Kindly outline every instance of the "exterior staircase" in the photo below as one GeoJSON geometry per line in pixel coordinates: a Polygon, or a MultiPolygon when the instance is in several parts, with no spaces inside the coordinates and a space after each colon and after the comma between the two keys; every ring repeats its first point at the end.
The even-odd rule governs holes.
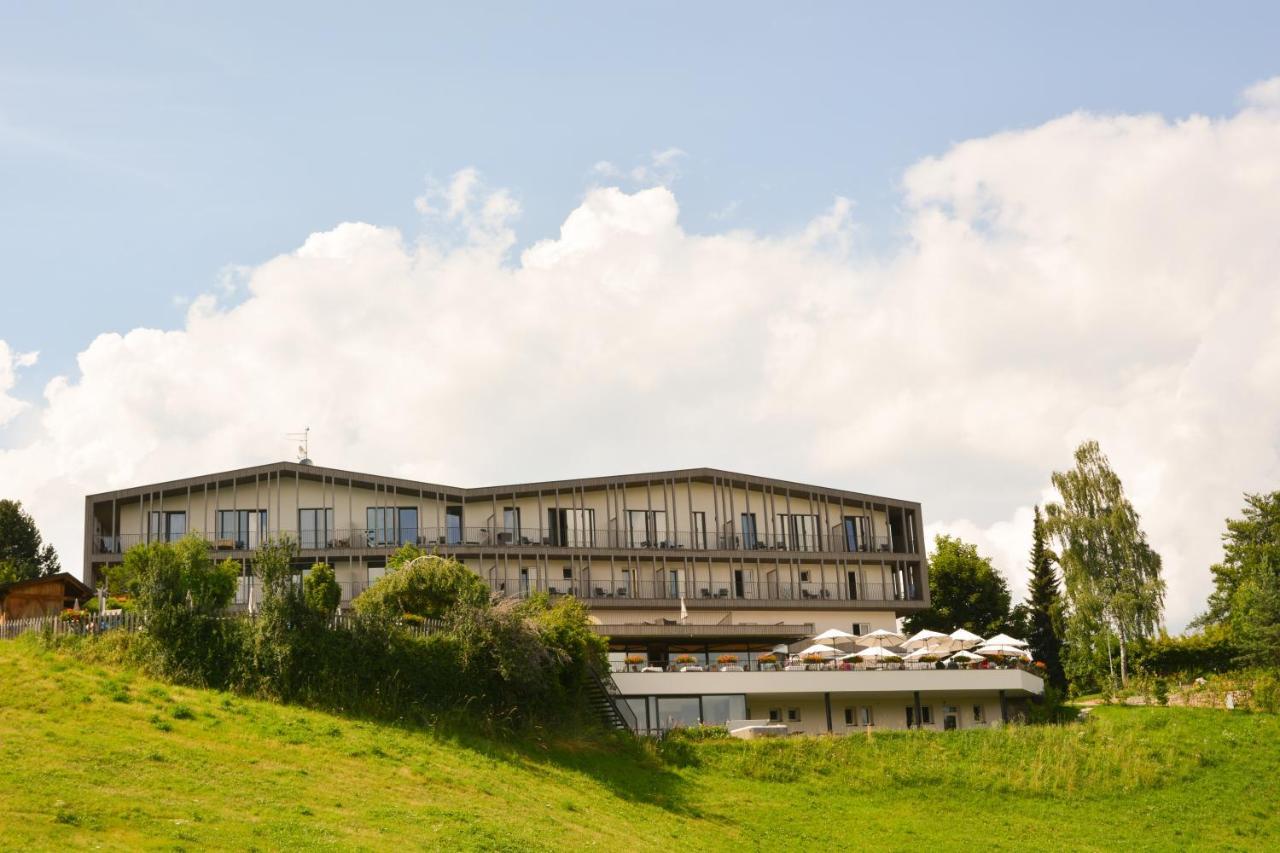
{"type": "Polygon", "coordinates": [[[593,665],[590,669],[590,677],[587,688],[587,700],[589,708],[598,716],[607,728],[635,732],[637,731],[637,722],[634,712],[622,697],[610,673],[603,672],[593,665]]]}

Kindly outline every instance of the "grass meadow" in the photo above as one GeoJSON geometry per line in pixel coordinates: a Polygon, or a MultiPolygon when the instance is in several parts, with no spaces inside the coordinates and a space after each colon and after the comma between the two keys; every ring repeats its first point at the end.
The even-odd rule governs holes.
{"type": "Polygon", "coordinates": [[[0,836],[6,849],[510,849],[900,850],[1049,849],[1277,849],[1280,834],[1280,716],[1182,708],[1099,707],[1082,724],[969,732],[898,732],[757,742],[671,739],[658,747],[609,738],[522,737],[513,741],[387,725],[157,682],[129,670],[85,662],[27,640],[0,642],[0,836]]]}

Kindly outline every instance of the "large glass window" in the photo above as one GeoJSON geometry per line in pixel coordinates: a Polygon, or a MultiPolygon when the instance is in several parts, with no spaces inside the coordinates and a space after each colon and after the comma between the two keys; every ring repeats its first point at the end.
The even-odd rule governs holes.
{"type": "Polygon", "coordinates": [[[267,510],[219,510],[216,517],[215,546],[219,548],[252,549],[257,548],[267,533],[267,510]]]}
{"type": "Polygon", "coordinates": [[[707,549],[706,521],[706,513],[703,511],[694,511],[692,516],[691,547],[697,549],[707,549]]]}
{"type": "Polygon", "coordinates": [[[521,535],[520,512],[519,507],[506,507],[503,511],[503,528],[499,536],[499,543],[504,544],[519,544],[521,535]]]}
{"type": "Polygon", "coordinates": [[[368,507],[367,512],[368,544],[372,547],[389,547],[405,544],[417,543],[418,519],[417,509],[413,507],[368,507]]]}
{"type": "Polygon", "coordinates": [[[637,729],[641,731],[647,731],[650,727],[648,719],[648,703],[645,697],[625,699],[637,721],[637,729]]]}
{"type": "Polygon", "coordinates": [[[659,727],[664,730],[680,727],[697,726],[700,721],[700,706],[699,697],[659,697],[657,701],[658,719],[659,727]]]}
{"type": "Polygon", "coordinates": [[[779,514],[779,527],[782,532],[784,547],[793,550],[811,551],[819,550],[818,523],[818,516],[814,514],[779,514]]]}
{"type": "Polygon", "coordinates": [[[186,516],[185,511],[153,511],[149,513],[148,535],[148,541],[160,541],[173,542],[182,538],[187,533],[186,516]]]}
{"type": "Polygon", "coordinates": [[[548,529],[549,544],[564,547],[590,547],[595,545],[595,520],[594,509],[587,508],[579,509],[553,509],[547,509],[548,517],[548,529]]]}
{"type": "Polygon", "coordinates": [[[843,522],[845,545],[846,550],[853,551],[866,550],[869,539],[866,517],[861,516],[844,516],[843,522]]]}
{"type": "Polygon", "coordinates": [[[301,548],[319,549],[327,547],[333,532],[333,510],[329,508],[304,508],[299,510],[298,530],[299,534],[299,544],[301,548]]]}
{"type": "Polygon", "coordinates": [[[667,539],[666,512],[661,510],[628,510],[627,514],[628,520],[629,547],[664,547],[668,544],[667,539]]]}
{"type": "Polygon", "coordinates": [[[706,725],[722,725],[730,720],[741,720],[746,718],[746,701],[744,695],[702,696],[702,722],[706,725]]]}
{"type": "Polygon", "coordinates": [[[757,525],[756,513],[741,513],[741,525],[742,547],[746,549],[754,549],[758,546],[757,525]]]}
{"type": "Polygon", "coordinates": [[[446,531],[446,544],[461,544],[463,540],[463,508],[460,506],[448,506],[445,511],[446,531]]]}

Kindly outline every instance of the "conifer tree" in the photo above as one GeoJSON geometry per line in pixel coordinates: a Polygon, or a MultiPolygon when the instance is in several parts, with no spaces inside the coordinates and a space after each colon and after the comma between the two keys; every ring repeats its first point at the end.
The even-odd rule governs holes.
{"type": "Polygon", "coordinates": [[[1027,607],[1028,641],[1035,656],[1046,665],[1046,674],[1050,683],[1061,689],[1066,686],[1061,656],[1062,641],[1060,631],[1063,613],[1058,580],[1054,566],[1055,558],[1047,546],[1043,518],[1038,505],[1034,511],[1033,539],[1030,557],[1030,576],[1027,607]]]}

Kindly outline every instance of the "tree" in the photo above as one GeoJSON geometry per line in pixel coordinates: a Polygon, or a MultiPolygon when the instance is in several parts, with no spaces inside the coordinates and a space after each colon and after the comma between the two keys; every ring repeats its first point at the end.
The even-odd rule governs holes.
{"type": "Polygon", "coordinates": [[[1244,657],[1254,662],[1280,664],[1280,520],[1280,491],[1268,494],[1246,495],[1242,518],[1226,520],[1227,529],[1223,535],[1224,557],[1222,562],[1211,567],[1215,587],[1208,600],[1208,610],[1194,622],[1201,626],[1221,626],[1226,629],[1244,657]]]}
{"type": "Polygon", "coordinates": [[[945,535],[935,537],[934,552],[930,560],[929,577],[931,604],[929,608],[911,615],[905,621],[907,630],[962,628],[984,636],[989,636],[1009,629],[1011,596],[1005,579],[995,570],[989,559],[979,555],[976,546],[945,535]]]}
{"type": "Polygon", "coordinates": [[[33,519],[22,507],[20,501],[0,500],[0,583],[11,581],[27,580],[61,572],[60,562],[53,546],[43,544],[42,537],[33,519]]]}
{"type": "Polygon", "coordinates": [[[1052,480],[1062,500],[1046,505],[1047,531],[1056,540],[1069,611],[1066,636],[1070,656],[1075,658],[1076,671],[1085,674],[1097,657],[1099,639],[1105,644],[1110,669],[1112,636],[1117,640],[1121,684],[1128,683],[1128,648],[1135,639],[1154,636],[1161,621],[1165,585],[1162,578],[1160,556],[1149,547],[1137,512],[1125,495],[1122,484],[1096,441],[1085,441],[1076,449],[1074,469],[1053,473],[1052,480]]]}
{"type": "Polygon", "coordinates": [[[142,611],[150,616],[165,610],[182,610],[205,616],[219,615],[234,598],[239,569],[238,564],[231,560],[215,563],[207,542],[193,534],[174,543],[160,541],[135,545],[126,552],[121,566],[110,571],[109,580],[111,588],[135,596],[142,611]]]}
{"type": "Polygon", "coordinates": [[[387,573],[356,599],[353,606],[361,615],[376,615],[397,619],[407,615],[429,618],[441,618],[457,604],[479,607],[486,605],[491,597],[488,587],[480,577],[455,560],[432,555],[418,557],[387,573]]]}
{"type": "Polygon", "coordinates": [[[323,616],[329,617],[335,613],[341,603],[341,589],[337,582],[333,567],[325,563],[314,563],[304,582],[304,596],[309,609],[323,616]]]}
{"type": "Polygon", "coordinates": [[[1026,638],[1037,658],[1044,663],[1050,684],[1065,689],[1066,683],[1061,657],[1061,636],[1062,604],[1057,576],[1054,567],[1054,556],[1047,547],[1045,528],[1040,508],[1036,505],[1034,513],[1032,549],[1030,555],[1030,576],[1026,609],[1026,638]]]}

